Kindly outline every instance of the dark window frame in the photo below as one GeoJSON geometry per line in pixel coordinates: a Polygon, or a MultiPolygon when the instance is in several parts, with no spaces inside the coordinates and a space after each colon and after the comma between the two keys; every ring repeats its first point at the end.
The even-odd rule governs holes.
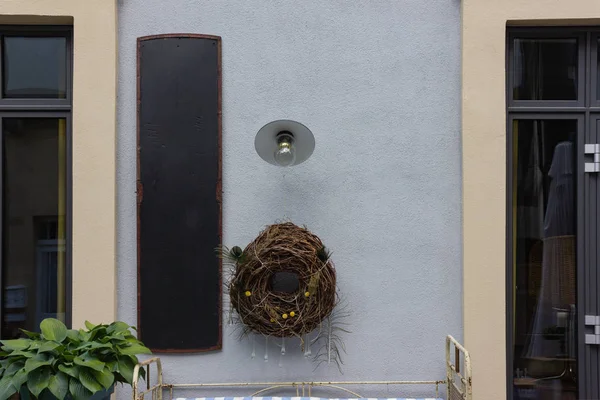
{"type": "Polygon", "coordinates": [[[578,124],[576,133],[578,142],[577,155],[576,199],[577,209],[576,229],[577,243],[577,257],[576,261],[577,275],[577,322],[578,326],[577,339],[577,360],[579,396],[586,395],[587,390],[584,372],[585,366],[585,347],[584,343],[585,331],[581,328],[584,324],[584,305],[586,301],[584,290],[587,267],[583,254],[585,250],[584,239],[585,235],[584,216],[585,176],[579,162],[583,159],[583,144],[600,117],[600,93],[597,93],[597,78],[599,49],[600,27],[564,27],[558,26],[544,27],[508,26],[506,37],[506,131],[507,135],[506,146],[507,163],[506,174],[506,331],[506,349],[507,399],[514,399],[513,376],[513,317],[513,278],[513,204],[512,200],[513,190],[512,162],[513,158],[513,120],[552,119],[577,120],[578,124]],[[514,39],[519,38],[575,38],[579,38],[578,47],[578,99],[574,101],[536,100],[513,100],[514,58],[514,39]]]}
{"type": "MultiPolygon", "coordinates": [[[[2,134],[3,118],[49,118],[64,119],[66,123],[66,218],[65,268],[66,272],[65,281],[65,324],[70,327],[72,323],[72,173],[72,111],[73,65],[73,26],[37,25],[0,25],[0,79],[3,79],[3,40],[5,36],[60,37],[64,37],[66,41],[66,54],[67,58],[66,67],[66,98],[62,99],[38,98],[3,98],[0,90],[0,134],[2,134]]],[[[3,233],[3,227],[0,231],[0,280],[0,289],[3,301],[5,292],[3,278],[4,246],[3,233]]],[[[0,190],[3,190],[3,165],[0,161],[0,190]]],[[[0,196],[0,210],[4,209],[3,196],[0,196]]],[[[0,306],[0,316],[4,322],[4,309],[0,306]]],[[[3,150],[3,141],[0,139],[0,155],[3,150]]],[[[0,216],[0,223],[4,217],[3,212],[0,216]]],[[[2,335],[2,323],[0,327],[0,338],[2,335]]]]}

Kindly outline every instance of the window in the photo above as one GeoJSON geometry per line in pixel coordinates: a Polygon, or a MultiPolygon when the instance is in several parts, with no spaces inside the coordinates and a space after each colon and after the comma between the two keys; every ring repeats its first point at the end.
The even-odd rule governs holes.
{"type": "Polygon", "coordinates": [[[0,74],[2,81],[0,95],[0,146],[1,162],[0,185],[2,197],[0,264],[3,296],[1,335],[3,339],[21,336],[19,329],[37,330],[41,320],[48,317],[58,318],[70,325],[71,263],[70,241],[71,219],[70,195],[71,91],[71,29],[62,27],[0,27],[0,74]]]}
{"type": "Polygon", "coordinates": [[[509,395],[513,398],[600,398],[600,374],[597,367],[600,360],[599,346],[595,344],[596,325],[588,323],[587,316],[600,316],[598,257],[598,173],[593,172],[594,154],[586,154],[590,144],[600,143],[600,103],[598,99],[598,37],[600,31],[580,29],[514,29],[508,33],[507,126],[508,215],[507,232],[507,316],[509,395]]]}

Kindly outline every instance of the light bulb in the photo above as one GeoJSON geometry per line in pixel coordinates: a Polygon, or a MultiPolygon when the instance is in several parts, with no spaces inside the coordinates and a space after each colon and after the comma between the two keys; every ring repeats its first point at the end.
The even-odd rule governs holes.
{"type": "Polygon", "coordinates": [[[277,141],[278,143],[276,152],[275,150],[274,158],[278,165],[285,167],[293,165],[295,161],[296,156],[295,151],[293,140],[293,136],[288,132],[280,132],[277,137],[277,141]]]}

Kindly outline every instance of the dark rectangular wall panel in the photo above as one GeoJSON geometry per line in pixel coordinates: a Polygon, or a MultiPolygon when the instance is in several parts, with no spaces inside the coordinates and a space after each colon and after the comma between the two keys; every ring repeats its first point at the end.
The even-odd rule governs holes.
{"type": "Polygon", "coordinates": [[[160,35],[138,39],[138,325],[140,337],[155,352],[194,352],[220,349],[222,344],[221,325],[221,264],[214,251],[221,241],[221,109],[220,38],[201,35],[160,35]]]}

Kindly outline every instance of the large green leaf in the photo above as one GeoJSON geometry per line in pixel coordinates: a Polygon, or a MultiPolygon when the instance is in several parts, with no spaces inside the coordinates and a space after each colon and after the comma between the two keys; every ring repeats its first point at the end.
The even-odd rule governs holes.
{"type": "Polygon", "coordinates": [[[36,341],[32,341],[28,349],[28,351],[35,351],[39,349],[42,345],[42,344],[46,342],[39,340],[34,340],[36,341]]]}
{"type": "Polygon", "coordinates": [[[151,351],[146,347],[140,344],[133,344],[131,345],[120,349],[122,354],[127,355],[147,354],[151,354],[151,351]]]}
{"type": "Polygon", "coordinates": [[[86,350],[93,350],[102,348],[106,348],[110,349],[114,347],[109,343],[89,342],[88,342],[74,349],[75,351],[86,350]]]}
{"type": "Polygon", "coordinates": [[[58,368],[59,370],[72,377],[78,379],[79,375],[79,367],[75,366],[68,366],[60,364],[59,363],[58,368]]]}
{"type": "Polygon", "coordinates": [[[110,361],[106,363],[106,365],[112,373],[113,372],[118,371],[118,369],[119,365],[117,361],[110,361]]]}
{"type": "Polygon", "coordinates": [[[39,347],[38,352],[39,353],[41,353],[51,351],[61,346],[61,344],[60,343],[48,341],[49,342],[45,342],[39,347]]]}
{"type": "Polygon", "coordinates": [[[97,326],[97,327],[90,331],[90,335],[89,340],[92,341],[98,340],[100,338],[106,336],[107,332],[106,327],[102,326],[97,326]]]}
{"type": "Polygon", "coordinates": [[[79,380],[84,387],[89,390],[92,394],[104,389],[103,386],[97,381],[92,373],[93,370],[86,368],[82,368],[79,375],[79,380]]]}
{"type": "Polygon", "coordinates": [[[41,354],[37,354],[34,358],[27,359],[25,363],[25,369],[28,373],[33,371],[43,366],[51,365],[53,360],[44,353],[39,353],[41,354]]]}
{"type": "Polygon", "coordinates": [[[74,400],[88,400],[93,394],[88,390],[77,380],[73,378],[69,378],[69,391],[74,400]]]}
{"type": "Polygon", "coordinates": [[[9,399],[12,395],[16,393],[18,389],[13,383],[11,377],[6,376],[1,379],[0,380],[0,400],[5,400],[9,399]]]}
{"type": "Polygon", "coordinates": [[[67,375],[62,372],[58,372],[50,378],[48,386],[49,391],[58,399],[64,399],[68,392],[69,387],[68,383],[69,379],[67,375]]]}
{"type": "Polygon", "coordinates": [[[67,331],[67,337],[73,342],[79,342],[80,340],[80,338],[79,331],[71,329],[67,331]]]}
{"type": "Polygon", "coordinates": [[[28,374],[27,382],[27,386],[30,391],[34,396],[38,397],[42,391],[48,387],[49,385],[52,372],[51,368],[38,368],[28,374]]]}
{"type": "Polygon", "coordinates": [[[12,340],[4,340],[0,341],[3,345],[2,349],[6,351],[8,351],[13,350],[11,351],[20,350],[24,350],[28,349],[31,344],[31,341],[27,339],[14,339],[12,340]]]}
{"type": "Polygon", "coordinates": [[[105,363],[102,362],[87,355],[83,356],[85,357],[75,357],[74,359],[74,363],[78,365],[88,367],[98,371],[102,371],[105,367],[105,363]]]}
{"type": "Polygon", "coordinates": [[[108,332],[112,333],[123,332],[129,332],[129,330],[130,326],[127,324],[123,322],[118,321],[111,324],[108,329],[108,332]]]}
{"type": "Polygon", "coordinates": [[[79,340],[84,342],[89,340],[92,334],[82,329],[79,329],[79,340]]]}
{"type": "Polygon", "coordinates": [[[52,318],[48,318],[41,321],[40,328],[45,339],[54,341],[61,342],[67,337],[67,328],[62,322],[57,319],[52,318]]]}
{"type": "Polygon", "coordinates": [[[123,378],[124,378],[127,383],[131,385],[133,381],[133,375],[135,364],[127,357],[121,357],[123,358],[119,358],[118,367],[118,371],[123,378]]]}
{"type": "Polygon", "coordinates": [[[14,351],[11,351],[6,357],[7,360],[14,360],[30,358],[34,357],[37,353],[37,352],[38,351],[34,352],[27,350],[18,350],[14,351]]]}
{"type": "Polygon", "coordinates": [[[107,367],[101,372],[93,370],[90,370],[95,379],[102,385],[104,389],[108,389],[109,388],[113,385],[114,381],[114,376],[111,370],[107,367]]]}
{"type": "Polygon", "coordinates": [[[93,324],[92,323],[86,320],[85,323],[86,328],[89,330],[91,330],[95,328],[97,326],[93,324]]]}
{"type": "Polygon", "coordinates": [[[17,389],[21,387],[26,382],[28,378],[28,374],[26,370],[23,368],[15,373],[12,378],[12,382],[13,384],[17,389]]]}
{"type": "Polygon", "coordinates": [[[135,337],[133,336],[129,336],[125,338],[126,343],[129,344],[135,344],[144,345],[135,337]]]}
{"type": "Polygon", "coordinates": [[[12,375],[16,373],[16,372],[24,367],[25,363],[25,362],[20,360],[18,361],[17,361],[8,365],[4,374],[7,375],[12,375]]]}
{"type": "Polygon", "coordinates": [[[40,335],[40,333],[36,332],[32,332],[22,329],[18,329],[29,338],[32,339],[39,339],[40,335]]]}
{"type": "Polygon", "coordinates": [[[83,342],[85,343],[81,343],[79,346],[75,347],[72,348],[72,351],[77,352],[84,352],[88,350],[91,347],[92,343],[97,343],[95,342],[83,342]]]}

